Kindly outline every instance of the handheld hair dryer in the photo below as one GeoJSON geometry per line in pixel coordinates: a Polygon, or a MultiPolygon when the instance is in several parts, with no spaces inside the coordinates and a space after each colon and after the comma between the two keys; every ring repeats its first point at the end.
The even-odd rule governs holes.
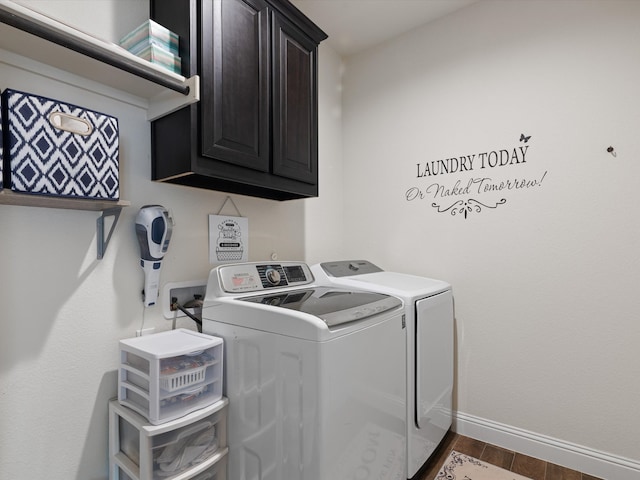
{"type": "Polygon", "coordinates": [[[145,278],[143,294],[143,300],[145,307],[155,305],[158,295],[160,272],[162,260],[168,248],[171,239],[173,222],[167,210],[159,205],[146,205],[141,208],[136,217],[135,226],[137,236],[140,247],[141,257],[140,264],[144,271],[145,278]]]}

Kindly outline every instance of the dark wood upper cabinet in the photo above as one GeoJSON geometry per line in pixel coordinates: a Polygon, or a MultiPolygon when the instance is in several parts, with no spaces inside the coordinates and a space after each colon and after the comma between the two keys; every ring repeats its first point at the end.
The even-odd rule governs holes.
{"type": "Polygon", "coordinates": [[[278,15],[274,15],[273,24],[273,34],[275,58],[273,60],[274,69],[273,86],[273,170],[274,174],[310,183],[317,183],[317,89],[315,83],[317,65],[316,52],[317,46],[286,19],[278,15]]]}
{"type": "Polygon", "coordinates": [[[317,45],[327,36],[287,0],[151,0],[151,15],[153,19],[180,35],[184,75],[200,75],[201,101],[152,122],[152,179],[161,181],[279,200],[318,196],[317,85],[317,45]]]}

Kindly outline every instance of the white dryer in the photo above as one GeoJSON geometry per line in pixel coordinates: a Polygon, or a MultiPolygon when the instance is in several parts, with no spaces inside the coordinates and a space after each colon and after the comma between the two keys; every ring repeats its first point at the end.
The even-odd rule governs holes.
{"type": "Polygon", "coordinates": [[[405,355],[406,331],[401,300],[390,295],[333,286],[316,286],[308,265],[292,262],[221,265],[210,272],[203,309],[203,332],[221,337],[225,340],[224,393],[229,399],[227,430],[229,452],[228,477],[237,480],[334,480],[363,479],[402,480],[406,478],[405,450],[406,414],[406,368],[405,355]]]}
{"type": "Polygon", "coordinates": [[[406,357],[407,361],[407,448],[406,452],[407,478],[412,478],[425,463],[443,438],[452,424],[452,399],[454,350],[453,345],[454,325],[452,287],[443,281],[411,275],[384,271],[369,261],[360,260],[320,263],[311,267],[317,283],[380,292],[401,298],[404,302],[407,331],[406,357]]]}

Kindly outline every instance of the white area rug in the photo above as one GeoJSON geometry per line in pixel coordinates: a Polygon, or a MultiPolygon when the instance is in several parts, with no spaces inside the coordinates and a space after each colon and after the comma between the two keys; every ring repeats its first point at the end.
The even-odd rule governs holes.
{"type": "Polygon", "coordinates": [[[437,475],[435,480],[532,480],[527,477],[519,475],[455,451],[452,451],[437,475]]]}

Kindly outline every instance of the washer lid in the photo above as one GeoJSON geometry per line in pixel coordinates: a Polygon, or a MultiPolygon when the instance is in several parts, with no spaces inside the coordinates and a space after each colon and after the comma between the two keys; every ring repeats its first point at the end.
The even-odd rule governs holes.
{"type": "Polygon", "coordinates": [[[321,318],[329,327],[369,317],[395,308],[403,304],[400,299],[385,294],[325,287],[313,288],[274,292],[260,295],[237,298],[237,300],[284,308],[309,314],[321,318]]]}

